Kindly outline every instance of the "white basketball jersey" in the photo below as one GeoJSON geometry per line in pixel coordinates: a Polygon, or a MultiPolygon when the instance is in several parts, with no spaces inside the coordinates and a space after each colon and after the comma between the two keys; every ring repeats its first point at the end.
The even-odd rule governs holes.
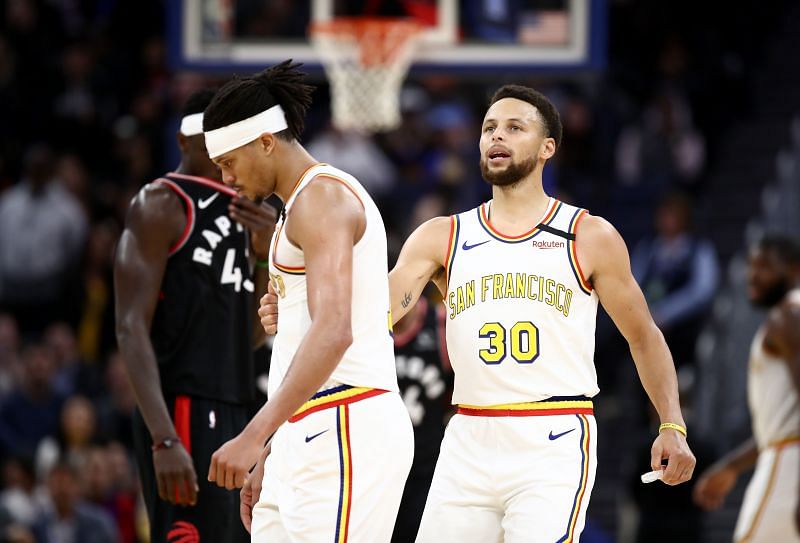
{"type": "Polygon", "coordinates": [[[291,209],[297,197],[314,178],[327,178],[323,182],[340,182],[352,191],[364,205],[366,226],[363,236],[353,248],[352,285],[352,342],[330,378],[329,384],[343,384],[394,391],[398,390],[390,325],[390,303],[388,279],[387,246],[385,228],[379,211],[367,192],[354,177],[327,164],[317,164],[305,172],[285,204],[285,211],[278,223],[270,247],[270,279],[278,295],[279,325],[272,352],[269,383],[269,395],[273,394],[284,378],[293,358],[311,323],[308,306],[304,256],[302,250],[290,242],[284,233],[287,223],[291,221],[291,209]]]}
{"type": "Polygon", "coordinates": [[[453,404],[484,406],[537,401],[560,396],[594,396],[599,392],[593,359],[598,298],[583,276],[576,258],[575,229],[585,211],[551,198],[545,214],[533,230],[516,237],[504,235],[491,225],[491,201],[469,211],[451,217],[451,231],[447,262],[446,331],[448,352],[455,372],[453,404]]]}
{"type": "MultiPolygon", "coordinates": [[[[787,439],[800,437],[800,400],[786,361],[767,352],[763,346],[765,332],[762,327],[755,335],[751,348],[748,381],[748,397],[754,436],[759,450],[787,439]]],[[[794,303],[800,304],[800,290],[794,290],[789,295],[794,303]]]]}

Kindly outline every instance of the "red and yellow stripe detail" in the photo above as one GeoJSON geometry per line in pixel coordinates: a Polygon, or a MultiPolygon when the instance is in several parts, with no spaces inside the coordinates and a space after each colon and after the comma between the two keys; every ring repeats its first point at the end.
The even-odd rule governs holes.
{"type": "Polygon", "coordinates": [[[347,385],[342,385],[317,393],[289,418],[289,422],[296,422],[304,418],[313,413],[334,407],[351,404],[361,400],[383,394],[387,392],[386,390],[363,387],[354,387],[347,385]]]}
{"type": "Polygon", "coordinates": [[[350,441],[349,420],[349,405],[339,405],[337,413],[337,430],[339,450],[340,470],[340,487],[335,538],[335,543],[346,543],[348,539],[350,514],[352,506],[352,454],[350,441]]]}
{"type": "Polygon", "coordinates": [[[577,415],[581,425],[581,439],[580,443],[582,460],[581,465],[581,472],[579,486],[576,492],[569,520],[566,534],[556,542],[558,543],[571,543],[574,541],[575,533],[580,516],[583,511],[583,502],[587,492],[590,467],[590,427],[589,422],[585,415],[577,415]]]}
{"type": "MultiPolygon", "coordinates": [[[[278,228],[278,232],[275,239],[275,243],[273,248],[272,263],[275,268],[285,273],[292,275],[304,275],[306,271],[304,266],[294,267],[281,265],[277,262],[276,255],[277,247],[279,238],[285,224],[286,218],[278,228]]],[[[351,192],[359,202],[361,206],[365,209],[364,202],[355,189],[345,180],[339,177],[329,173],[322,173],[314,177],[314,179],[328,179],[341,184],[351,192]]],[[[312,168],[308,168],[303,174],[294,187],[291,194],[293,195],[308,172],[312,168]]]]}
{"type": "Polygon", "coordinates": [[[285,266],[278,263],[276,257],[278,241],[282,232],[285,222],[280,222],[273,247],[272,258],[272,264],[277,270],[290,275],[305,275],[305,266],[295,267],[285,266]]]}
{"type": "Polygon", "coordinates": [[[509,243],[518,243],[526,241],[532,238],[540,232],[539,225],[541,224],[548,225],[556,216],[563,203],[554,198],[550,208],[546,213],[543,219],[529,231],[517,236],[511,236],[504,234],[498,230],[490,223],[487,212],[489,206],[487,202],[479,206],[478,213],[479,222],[490,235],[497,240],[509,243]]]}
{"type": "MultiPolygon", "coordinates": [[[[577,257],[577,248],[576,239],[567,240],[567,245],[569,261],[573,272],[582,291],[587,295],[591,295],[593,288],[584,275],[577,257]]],[[[579,209],[570,221],[568,232],[574,235],[580,221],[587,213],[585,209],[579,209]]]]}
{"type": "Polygon", "coordinates": [[[791,436],[786,438],[785,438],[769,443],[768,448],[781,448],[790,445],[800,443],[800,436],[791,436]]]}
{"type": "Polygon", "coordinates": [[[445,273],[446,285],[449,285],[449,279],[456,252],[460,228],[460,219],[458,215],[454,215],[450,217],[450,230],[447,251],[445,257],[445,273]]]}
{"type": "Polygon", "coordinates": [[[567,400],[565,401],[551,401],[529,402],[483,406],[477,406],[462,404],[458,405],[457,413],[469,416],[502,417],[515,417],[561,415],[593,415],[593,402],[589,400],[567,400]]]}
{"type": "MultiPolygon", "coordinates": [[[[275,257],[279,238],[285,223],[285,218],[279,225],[273,248],[272,259],[272,265],[278,270],[291,275],[305,275],[305,266],[296,267],[284,266],[278,263],[275,257]]],[[[320,162],[309,167],[300,175],[292,189],[286,201],[289,202],[310,170],[321,165],[323,165],[320,162]]]]}

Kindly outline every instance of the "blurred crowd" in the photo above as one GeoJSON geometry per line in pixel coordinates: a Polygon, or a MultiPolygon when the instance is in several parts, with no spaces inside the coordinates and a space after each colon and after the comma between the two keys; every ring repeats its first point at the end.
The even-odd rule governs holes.
{"type": "MultiPolygon", "coordinates": [[[[151,0],[0,0],[0,463],[0,541],[64,541],[63,530],[78,529],[80,542],[136,541],[143,523],[131,450],[130,416],[135,403],[115,347],[112,266],[114,249],[130,199],[141,186],[177,166],[176,131],[180,106],[193,90],[222,83],[227,75],[173,71],[166,62],[164,27],[165,1],[151,0]]],[[[609,66],[605,72],[566,78],[517,76],[467,81],[452,73],[410,78],[402,93],[403,126],[389,133],[373,136],[338,131],[329,124],[328,90],[321,80],[304,140],[313,156],[352,173],[362,181],[382,207],[394,252],[412,229],[427,218],[471,208],[491,194],[477,167],[479,126],[489,93],[505,80],[534,85],[558,105],[564,126],[563,148],[544,174],[550,192],[612,220],[631,248],[634,271],[681,367],[692,368],[695,338],[720,280],[714,246],[702,236],[702,220],[692,220],[705,198],[704,180],[727,126],[750,107],[750,70],[762,46],[765,31],[756,19],[687,0],[659,5],[609,0],[609,66]]],[[[615,394],[619,353],[601,324],[598,340],[598,369],[605,394],[615,394]]]]}

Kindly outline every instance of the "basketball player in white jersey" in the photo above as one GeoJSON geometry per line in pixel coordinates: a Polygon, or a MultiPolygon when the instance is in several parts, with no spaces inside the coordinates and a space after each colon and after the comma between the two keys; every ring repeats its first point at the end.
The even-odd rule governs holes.
{"type": "Polygon", "coordinates": [[[385,227],[375,204],[354,176],[316,161],[298,142],[312,89],[289,60],[249,77],[233,79],[220,89],[203,115],[208,154],[221,169],[224,182],[248,198],[258,200],[275,193],[286,204],[270,246],[269,273],[282,317],[282,326],[274,342],[270,369],[268,401],[240,434],[213,454],[208,478],[227,488],[241,487],[249,470],[257,464],[242,493],[242,516],[255,542],[389,542],[413,454],[413,433],[409,416],[398,391],[391,332],[385,227]],[[268,449],[263,445],[272,436],[268,449]]]}
{"type": "Polygon", "coordinates": [[[560,145],[561,123],[555,107],[537,90],[510,84],[496,91],[483,121],[480,145],[482,175],[493,187],[493,200],[453,217],[438,217],[420,226],[409,238],[390,277],[393,319],[400,319],[416,301],[429,279],[441,289],[448,314],[446,321],[447,347],[455,374],[453,401],[459,408],[447,427],[417,540],[426,543],[548,542],[578,541],[595,476],[597,435],[591,399],[598,391],[593,360],[596,308],[600,301],[627,340],[643,384],[663,422],[652,448],[652,468],[663,471],[663,482],[673,485],[690,479],[695,461],[686,441],[673,362],[662,335],[654,323],[639,288],[631,274],[628,254],[622,238],[608,222],[547,195],[542,188],[542,169],[560,145]]]}
{"type": "Polygon", "coordinates": [[[769,309],[767,317],[753,339],[749,360],[748,397],[754,437],[718,461],[701,476],[694,490],[695,501],[707,510],[719,508],[741,474],[755,467],[742,504],[734,535],[735,543],[759,543],[763,542],[800,543],[800,428],[800,247],[788,238],[780,236],[769,236],[760,241],[749,254],[748,297],[753,304],[769,309]]]}

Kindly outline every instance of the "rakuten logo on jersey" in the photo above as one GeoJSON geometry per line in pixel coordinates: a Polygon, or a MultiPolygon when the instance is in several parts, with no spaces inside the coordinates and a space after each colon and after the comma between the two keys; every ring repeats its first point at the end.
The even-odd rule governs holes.
{"type": "Polygon", "coordinates": [[[565,242],[560,240],[552,241],[547,241],[533,240],[532,244],[534,248],[541,249],[565,248],[565,242]]]}

